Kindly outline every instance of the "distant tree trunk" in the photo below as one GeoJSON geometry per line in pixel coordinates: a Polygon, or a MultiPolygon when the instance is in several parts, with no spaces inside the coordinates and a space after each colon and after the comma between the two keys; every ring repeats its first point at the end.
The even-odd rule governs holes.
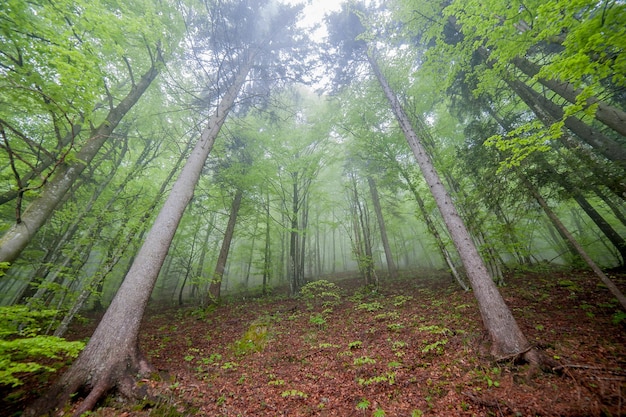
{"type": "Polygon", "coordinates": [[[367,177],[368,183],[379,227],[388,270],[390,278],[396,278],[397,274],[397,269],[392,254],[388,238],[379,198],[378,192],[375,181],[372,177],[367,177]]]}
{"type": "Polygon", "coordinates": [[[130,91],[118,105],[110,110],[104,122],[91,132],[90,137],[77,153],[75,159],[71,162],[67,162],[57,168],[58,172],[47,183],[40,194],[27,208],[21,216],[20,221],[12,226],[0,239],[0,262],[11,262],[17,258],[36,233],[52,214],[74,182],[93,159],[100,149],[123,118],[137,102],[147,89],[158,74],[158,65],[156,61],[141,78],[137,84],[133,85],[130,91]]]}
{"type": "Polygon", "coordinates": [[[293,183],[292,204],[290,237],[289,254],[289,271],[290,293],[293,297],[299,290],[299,283],[298,270],[299,272],[298,263],[298,256],[299,252],[298,247],[299,242],[298,237],[299,198],[297,185],[298,173],[292,173],[293,183]]]}
{"type": "Polygon", "coordinates": [[[252,234],[250,254],[246,267],[246,273],[244,282],[245,284],[245,288],[248,289],[249,285],[249,280],[251,272],[251,267],[253,263],[254,257],[254,249],[258,227],[258,221],[255,221],[253,229],[253,234],[252,234]]]}
{"type": "Polygon", "coordinates": [[[209,301],[215,303],[219,301],[221,294],[221,285],[225,269],[234,232],[243,195],[243,190],[238,187],[231,205],[228,223],[225,232],[215,270],[209,288],[209,301]]]}
{"type": "Polygon", "coordinates": [[[241,63],[237,74],[208,123],[173,187],[116,295],[82,353],[67,371],[56,381],[47,394],[41,398],[25,411],[26,416],[41,415],[66,403],[80,387],[87,387],[91,390],[74,414],[78,416],[91,409],[106,392],[115,387],[128,396],[136,396],[133,390],[136,375],[145,375],[151,372],[152,368],[138,348],[138,335],[144,312],[180,220],[192,196],[209,153],[225,119],[231,109],[253,63],[254,55],[248,54],[241,63]]]}
{"type": "Polygon", "coordinates": [[[430,189],[462,261],[475,294],[484,325],[491,337],[492,343],[491,353],[498,358],[516,357],[521,355],[531,362],[536,363],[540,361],[539,353],[533,349],[526,339],[488,272],[482,259],[479,254],[465,225],[457,212],[453,202],[443,185],[428,155],[416,134],[403,110],[397,97],[387,82],[371,52],[368,50],[368,60],[387,98],[430,189]]]}
{"type": "Polygon", "coordinates": [[[407,184],[415,199],[426,224],[428,230],[434,238],[438,248],[452,275],[455,280],[464,291],[468,291],[469,287],[462,278],[443,239],[439,232],[435,223],[431,216],[426,209],[424,202],[414,185],[406,170],[396,164],[399,169],[400,174],[407,184]]]}
{"type": "Polygon", "coordinates": [[[299,227],[300,233],[300,242],[298,260],[298,278],[299,276],[298,287],[300,288],[306,284],[305,273],[305,263],[307,258],[305,255],[306,251],[305,250],[308,235],[307,231],[308,223],[309,208],[308,199],[305,193],[302,197],[302,208],[300,211],[302,216],[301,221],[301,226],[299,227]]]}
{"type": "Polygon", "coordinates": [[[378,281],[374,271],[374,262],[371,241],[371,234],[367,209],[362,202],[358,190],[358,186],[355,173],[351,171],[350,175],[352,184],[352,195],[355,213],[354,214],[356,244],[358,248],[356,252],[357,260],[359,264],[359,269],[363,275],[364,279],[365,285],[369,285],[373,283],[378,286],[378,281]]]}
{"type": "Polygon", "coordinates": [[[265,209],[265,236],[264,259],[263,264],[262,287],[262,294],[266,296],[267,290],[267,284],[269,283],[271,276],[271,257],[270,228],[271,223],[270,200],[269,191],[266,196],[265,209]]]}

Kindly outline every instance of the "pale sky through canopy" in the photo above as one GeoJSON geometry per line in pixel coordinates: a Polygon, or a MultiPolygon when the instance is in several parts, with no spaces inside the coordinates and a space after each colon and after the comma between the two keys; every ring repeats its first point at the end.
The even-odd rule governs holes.
{"type": "MultiPolygon", "coordinates": [[[[341,0],[283,0],[285,3],[294,5],[297,4],[305,4],[305,6],[298,26],[305,28],[310,28],[318,24],[322,24],[325,16],[330,13],[341,9],[341,4],[345,1],[341,0]]],[[[326,29],[322,27],[311,33],[311,37],[315,40],[320,40],[327,34],[326,29]]]]}

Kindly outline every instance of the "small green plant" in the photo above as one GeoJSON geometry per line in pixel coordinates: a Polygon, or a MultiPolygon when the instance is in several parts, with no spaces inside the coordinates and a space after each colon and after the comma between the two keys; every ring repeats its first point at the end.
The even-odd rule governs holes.
{"type": "Polygon", "coordinates": [[[58,337],[41,335],[41,329],[47,327],[51,321],[57,314],[57,310],[32,310],[24,306],[13,306],[9,307],[0,307],[0,385],[9,385],[16,387],[24,382],[14,375],[41,371],[54,372],[60,364],[49,366],[41,363],[44,358],[52,359],[71,358],[77,357],[86,344],[82,342],[70,342],[58,337]]]}
{"type": "Polygon", "coordinates": [[[321,314],[317,313],[318,314],[312,314],[310,317],[309,322],[314,325],[321,329],[325,328],[327,322],[325,318],[321,314]]]}
{"type": "Polygon", "coordinates": [[[369,312],[373,312],[384,308],[382,304],[379,302],[372,302],[368,303],[361,303],[355,307],[359,310],[365,310],[369,312]]]}
{"type": "Polygon", "coordinates": [[[399,312],[393,311],[388,311],[390,312],[381,313],[374,316],[374,319],[378,321],[382,321],[387,319],[394,320],[398,319],[400,316],[399,312]]]}
{"type": "Polygon", "coordinates": [[[348,348],[351,349],[358,349],[362,347],[362,341],[359,340],[348,343],[348,348]]]}
{"type": "Polygon", "coordinates": [[[268,385],[279,386],[281,386],[285,384],[285,381],[281,379],[276,379],[268,382],[268,385]]]}
{"type": "Polygon", "coordinates": [[[588,317],[593,318],[595,317],[595,315],[592,310],[593,310],[594,307],[591,305],[584,303],[580,305],[580,307],[585,313],[588,317]]]}
{"type": "Polygon", "coordinates": [[[364,398],[362,398],[360,402],[358,402],[356,406],[356,410],[365,412],[370,405],[370,401],[364,398]]]}
{"type": "Polygon", "coordinates": [[[488,388],[496,387],[500,386],[499,382],[496,378],[500,376],[500,368],[495,367],[491,368],[484,368],[479,370],[473,371],[478,379],[485,382],[488,388]]]}
{"type": "Polygon", "coordinates": [[[290,390],[282,391],[281,396],[284,398],[290,397],[291,398],[296,398],[305,399],[309,396],[307,394],[301,391],[292,389],[290,390]]]}
{"type": "Polygon", "coordinates": [[[616,324],[620,324],[622,321],[626,320],[626,312],[619,310],[614,313],[612,317],[612,323],[618,325],[616,324]]]}
{"type": "Polygon", "coordinates": [[[358,381],[359,385],[366,386],[373,384],[381,383],[386,382],[390,385],[396,384],[395,383],[396,372],[388,372],[383,375],[379,375],[368,378],[359,378],[358,381]]]}
{"type": "Polygon", "coordinates": [[[320,343],[318,346],[318,347],[323,349],[332,348],[338,348],[341,346],[330,343],[320,343]]]}
{"type": "Polygon", "coordinates": [[[388,325],[387,324],[387,328],[391,331],[394,332],[398,332],[405,326],[399,323],[393,323],[388,325]]]}
{"type": "Polygon", "coordinates": [[[403,305],[407,302],[413,299],[413,297],[411,296],[398,295],[393,297],[392,302],[394,306],[399,307],[403,305]]]}
{"type": "Polygon", "coordinates": [[[233,370],[237,369],[238,365],[237,363],[233,362],[225,362],[221,367],[222,369],[227,370],[233,370]]]}
{"type": "Polygon", "coordinates": [[[411,415],[411,417],[422,417],[424,415],[423,411],[419,409],[414,409],[416,410],[412,410],[411,415]]]}
{"type": "Polygon", "coordinates": [[[447,343],[449,339],[442,339],[426,345],[423,349],[422,347],[422,353],[427,353],[433,351],[434,351],[438,354],[442,354],[443,352],[444,347],[447,343]]]}
{"type": "Polygon", "coordinates": [[[354,358],[353,363],[354,365],[361,366],[368,364],[375,364],[376,362],[376,360],[367,356],[362,356],[358,358],[354,358]]]}
{"type": "Polygon", "coordinates": [[[582,288],[575,283],[571,280],[559,280],[557,283],[558,286],[566,289],[570,291],[575,292],[582,291],[582,288]]]}
{"type": "Polygon", "coordinates": [[[309,283],[303,286],[300,291],[300,295],[305,302],[309,311],[320,305],[323,307],[328,307],[336,305],[340,302],[340,288],[335,284],[326,280],[317,280],[309,283]]]}
{"type": "Polygon", "coordinates": [[[395,361],[391,361],[387,363],[388,368],[398,368],[402,366],[402,363],[395,361]]]}
{"type": "Polygon", "coordinates": [[[373,412],[372,416],[375,417],[384,417],[386,414],[384,410],[380,408],[378,408],[373,412]]]}

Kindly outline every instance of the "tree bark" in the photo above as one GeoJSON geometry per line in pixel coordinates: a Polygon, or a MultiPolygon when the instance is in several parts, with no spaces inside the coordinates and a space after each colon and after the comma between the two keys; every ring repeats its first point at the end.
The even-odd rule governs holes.
{"type": "Polygon", "coordinates": [[[397,274],[397,270],[391,251],[391,247],[390,247],[384,220],[382,213],[379,196],[375,181],[371,176],[367,178],[377,219],[379,226],[385,257],[390,278],[396,278],[397,274]]]}
{"type": "Polygon", "coordinates": [[[478,303],[483,323],[491,338],[492,343],[491,352],[493,356],[500,359],[522,355],[532,362],[537,362],[537,354],[528,342],[489,274],[484,263],[477,250],[465,225],[457,212],[453,202],[441,181],[430,158],[416,134],[397,97],[392,90],[372,54],[368,51],[368,60],[375,74],[394,113],[429,187],[463,263],[478,303]]]}
{"type": "Polygon", "coordinates": [[[215,303],[219,301],[221,294],[221,284],[223,277],[233,236],[240,207],[243,195],[242,189],[237,189],[236,193],[232,202],[230,210],[228,223],[225,232],[216,266],[209,288],[209,300],[215,303]]]}
{"type": "Polygon", "coordinates": [[[75,159],[59,167],[57,173],[46,185],[39,196],[30,204],[21,216],[21,222],[15,224],[0,238],[0,262],[11,262],[15,260],[59,204],[74,182],[93,159],[122,119],[138,101],[158,74],[157,62],[153,64],[116,107],[110,110],[104,122],[91,132],[90,138],[77,153],[75,159]]]}
{"type": "Polygon", "coordinates": [[[224,96],[185,164],[125,278],[86,347],[67,372],[53,385],[48,393],[24,412],[26,416],[40,415],[66,403],[80,387],[88,387],[90,391],[75,413],[76,417],[93,408],[102,395],[110,389],[116,387],[126,395],[133,396],[134,376],[149,374],[151,367],[139,350],[137,343],[142,317],[180,220],[190,199],[215,140],[252,66],[254,55],[249,53],[224,96]]]}

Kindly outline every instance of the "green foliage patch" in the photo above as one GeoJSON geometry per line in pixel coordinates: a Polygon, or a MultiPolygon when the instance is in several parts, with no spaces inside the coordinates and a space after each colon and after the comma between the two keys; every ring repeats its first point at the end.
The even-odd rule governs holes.
{"type": "Polygon", "coordinates": [[[308,309],[311,310],[319,306],[326,308],[339,304],[341,297],[341,292],[339,287],[335,284],[326,280],[317,280],[309,283],[303,286],[300,291],[300,296],[304,299],[308,309]]]}
{"type": "Polygon", "coordinates": [[[14,387],[22,384],[19,374],[43,371],[48,372],[55,372],[58,366],[44,364],[45,359],[52,359],[75,358],[86,345],[82,342],[70,342],[58,337],[41,335],[42,328],[57,314],[57,310],[43,310],[33,311],[24,306],[12,306],[10,307],[0,307],[0,385],[10,385],[14,387]]]}
{"type": "Polygon", "coordinates": [[[233,347],[235,354],[242,356],[250,353],[262,351],[265,347],[269,338],[269,322],[265,319],[260,319],[250,324],[248,328],[241,338],[234,342],[233,347]]]}

